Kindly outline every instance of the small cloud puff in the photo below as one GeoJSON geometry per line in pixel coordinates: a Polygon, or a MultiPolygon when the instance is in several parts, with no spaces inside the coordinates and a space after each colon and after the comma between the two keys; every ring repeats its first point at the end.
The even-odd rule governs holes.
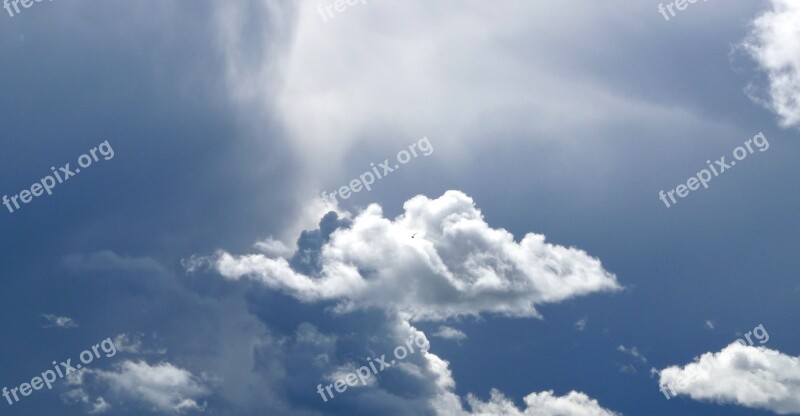
{"type": "Polygon", "coordinates": [[[48,321],[48,325],[45,326],[45,328],[50,328],[54,327],[59,328],[74,328],[78,327],[77,322],[71,318],[66,316],[59,316],[51,314],[44,314],[41,316],[48,321]]]}
{"type": "Polygon", "coordinates": [[[467,335],[463,332],[457,329],[447,326],[440,326],[437,332],[433,333],[432,335],[439,338],[458,341],[462,341],[466,339],[467,335]]]}
{"type": "Polygon", "coordinates": [[[588,318],[586,317],[584,317],[575,322],[575,326],[576,330],[581,331],[583,331],[585,328],[588,322],[588,318]]]}

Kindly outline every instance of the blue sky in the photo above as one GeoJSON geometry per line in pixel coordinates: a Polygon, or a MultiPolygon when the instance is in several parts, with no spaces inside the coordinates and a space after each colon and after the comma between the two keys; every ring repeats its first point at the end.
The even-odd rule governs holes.
{"type": "Polygon", "coordinates": [[[126,415],[527,415],[543,416],[800,414],[800,337],[795,319],[800,292],[797,272],[800,128],[800,8],[790,0],[695,2],[665,19],[655,1],[484,2],[358,1],[346,7],[325,1],[57,1],[0,9],[4,121],[0,126],[0,196],[18,200],[0,208],[4,320],[0,321],[0,384],[3,415],[126,415]],[[667,208],[659,198],[723,157],[732,162],[734,151],[761,132],[766,140],[729,169],[667,208]],[[415,340],[426,345],[363,381],[335,383],[415,340]],[[67,164],[80,172],[32,199],[20,194],[67,164]],[[46,387],[33,380],[70,359],[73,366],[97,345],[93,360],[46,387]],[[761,325],[745,346],[733,343],[761,325]],[[319,197],[337,190],[337,205],[319,197]],[[375,175],[368,191],[360,179],[375,175]]]}

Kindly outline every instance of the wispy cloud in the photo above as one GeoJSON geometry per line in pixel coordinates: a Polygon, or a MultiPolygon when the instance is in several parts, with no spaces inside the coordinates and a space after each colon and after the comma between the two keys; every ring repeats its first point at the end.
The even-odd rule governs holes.
{"type": "Polygon", "coordinates": [[[441,338],[450,340],[461,341],[467,338],[467,335],[463,332],[457,329],[447,326],[440,326],[437,332],[433,333],[433,337],[434,336],[441,338]]]}
{"type": "Polygon", "coordinates": [[[588,321],[588,317],[584,317],[575,322],[575,326],[576,330],[581,331],[582,331],[586,328],[588,321]]]}
{"type": "Polygon", "coordinates": [[[634,346],[630,348],[626,348],[624,345],[620,345],[617,347],[617,351],[619,351],[629,355],[637,359],[643,363],[647,363],[647,358],[634,346]]]}
{"type": "Polygon", "coordinates": [[[66,316],[59,316],[51,314],[44,314],[41,316],[48,321],[48,325],[45,326],[45,328],[50,328],[54,327],[61,328],[74,328],[78,327],[77,322],[71,318],[66,316]]]}

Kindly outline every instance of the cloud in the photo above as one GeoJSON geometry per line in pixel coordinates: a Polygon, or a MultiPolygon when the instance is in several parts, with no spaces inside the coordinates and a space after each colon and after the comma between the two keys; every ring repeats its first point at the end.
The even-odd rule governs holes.
{"type": "Polygon", "coordinates": [[[111,409],[111,405],[107,403],[103,397],[97,397],[94,401],[90,403],[91,399],[89,395],[81,387],[76,389],[70,390],[61,395],[63,401],[70,404],[82,403],[87,406],[87,410],[89,414],[101,414],[111,409]]]}
{"type": "Polygon", "coordinates": [[[717,353],[706,353],[684,367],[672,366],[660,371],[660,388],[673,394],[686,395],[693,399],[734,404],[751,408],[765,409],[780,414],[800,414],[800,357],[794,357],[763,347],[745,346],[738,343],[733,343],[717,353]]]}
{"type": "MultiPolygon", "coordinates": [[[[345,327],[329,328],[327,333],[308,321],[299,324],[295,333],[266,339],[256,353],[258,365],[269,379],[284,380],[284,387],[293,395],[321,400],[312,387],[362,365],[352,358],[381,355],[412,337],[425,335],[410,323],[416,320],[438,320],[491,313],[519,317],[539,317],[534,305],[557,302],[591,293],[620,291],[616,277],[603,269],[599,261],[579,249],[547,244],[543,235],[526,234],[518,243],[507,230],[490,228],[470,197],[459,191],[449,191],[437,199],[417,196],[405,202],[403,214],[393,219],[384,218],[380,205],[372,204],[356,215],[327,212],[319,221],[319,229],[302,232],[293,255],[277,256],[277,250],[241,256],[222,251],[211,257],[193,257],[183,264],[188,271],[199,272],[208,266],[228,280],[248,280],[306,303],[328,304],[345,327]],[[375,314],[374,309],[381,309],[385,313],[375,314]]],[[[346,392],[346,399],[334,399],[351,409],[380,409],[383,414],[502,415],[514,405],[495,390],[489,403],[469,395],[470,410],[465,409],[462,398],[455,394],[455,383],[448,362],[430,350],[414,354],[361,388],[346,392]]],[[[516,412],[526,415],[613,415],[583,393],[573,392],[558,398],[551,391],[527,395],[528,408],[516,412]]],[[[460,331],[443,325],[435,335],[459,339],[467,336],[460,331]]],[[[330,327],[329,318],[323,318],[322,325],[330,327]]],[[[271,243],[270,247],[289,247],[271,243]]]]}
{"type": "Polygon", "coordinates": [[[590,398],[585,394],[573,391],[564,396],[558,397],[551,391],[530,394],[523,399],[527,407],[523,410],[518,409],[513,402],[496,390],[492,390],[490,401],[482,402],[471,395],[466,399],[473,410],[469,415],[482,416],[613,416],[619,414],[602,408],[597,401],[590,398]]]}
{"type": "Polygon", "coordinates": [[[89,410],[89,414],[98,414],[103,413],[111,408],[111,407],[102,397],[98,397],[92,404],[92,406],[89,410]]]}
{"type": "Polygon", "coordinates": [[[150,258],[144,257],[125,257],[108,250],[104,250],[87,254],[70,254],[62,259],[62,264],[67,270],[85,272],[85,271],[104,272],[110,272],[149,273],[166,274],[166,270],[156,261],[150,258]]]}
{"type": "MultiPolygon", "coordinates": [[[[298,344],[281,354],[302,354],[305,358],[283,358],[309,371],[308,362],[323,381],[357,365],[350,357],[388,350],[421,333],[409,323],[414,320],[437,320],[489,312],[512,316],[537,317],[536,304],[557,302],[589,293],[620,290],[616,277],[603,269],[598,260],[577,249],[547,244],[542,235],[528,234],[518,243],[508,231],[490,228],[470,197],[458,191],[449,191],[437,199],[418,196],[404,203],[404,213],[393,220],[384,217],[380,206],[373,204],[354,217],[328,213],[323,216],[318,230],[304,231],[298,240],[296,252],[290,257],[258,254],[235,256],[223,251],[210,258],[195,257],[184,266],[197,272],[199,265],[209,265],[228,280],[249,279],[308,303],[334,301],[336,313],[354,315],[372,308],[385,309],[387,321],[358,338],[383,340],[363,350],[338,352],[333,348],[347,339],[332,343],[333,335],[324,335],[308,324],[301,325],[295,336],[298,344]],[[382,335],[389,333],[391,342],[382,335]]],[[[396,371],[386,370],[381,379],[358,390],[371,390],[369,395],[348,394],[364,406],[381,397],[383,409],[434,409],[441,415],[488,415],[511,404],[498,393],[486,404],[471,396],[472,412],[464,411],[461,400],[453,391],[456,386],[447,362],[429,350],[403,361],[396,371]],[[395,391],[398,382],[425,400],[411,402],[400,398],[409,394],[395,391]]],[[[528,395],[529,408],[520,414],[555,415],[564,408],[576,415],[613,414],[604,410],[582,393],[571,393],[561,398],[545,392],[528,395]]],[[[467,336],[458,330],[442,326],[435,335],[459,339],[467,336]]],[[[296,374],[271,361],[261,365],[279,374],[296,374]]]]}
{"type": "Polygon", "coordinates": [[[643,363],[647,363],[647,358],[642,354],[638,351],[637,347],[634,346],[630,348],[627,348],[623,345],[619,345],[616,350],[627,354],[639,360],[643,363]]]}
{"type": "Polygon", "coordinates": [[[160,354],[162,355],[166,353],[166,349],[153,350],[144,348],[142,341],[142,334],[127,334],[123,333],[116,336],[114,339],[113,343],[118,352],[132,354],[160,354]]]}
{"type": "Polygon", "coordinates": [[[437,332],[433,333],[433,336],[445,339],[452,340],[461,341],[467,338],[467,335],[463,332],[457,329],[447,326],[440,326],[437,332]]]}
{"type": "Polygon", "coordinates": [[[66,379],[65,384],[71,387],[71,389],[61,394],[61,398],[65,403],[72,404],[76,404],[81,403],[85,405],[86,409],[89,414],[98,414],[103,413],[111,409],[111,405],[101,396],[96,397],[93,402],[91,397],[84,387],[87,387],[85,381],[88,375],[93,374],[92,370],[84,368],[76,372],[72,372],[66,375],[66,379]]]}
{"type": "MultiPolygon", "coordinates": [[[[610,8],[587,7],[591,3],[547,5],[537,2],[490,3],[477,0],[460,1],[458,8],[432,7],[427,1],[376,2],[355,8],[325,25],[314,2],[283,2],[267,0],[225,4],[216,13],[231,97],[260,122],[266,112],[279,120],[284,127],[294,154],[310,182],[339,175],[343,165],[356,146],[379,146],[389,142],[401,146],[414,137],[429,136],[440,144],[448,166],[463,163],[477,148],[463,143],[480,143],[502,131],[503,137],[542,141],[553,141],[586,136],[585,131],[595,131],[632,118],[652,121],[694,118],[671,108],[630,96],[598,80],[596,74],[585,74],[570,60],[572,70],[564,72],[565,50],[589,49],[584,36],[567,30],[556,22],[568,20],[579,27],[596,27],[597,22],[618,20],[613,11],[627,6],[636,15],[645,8],[621,2],[610,8]],[[457,44],[470,44],[469,48],[453,47],[457,44]]],[[[605,27],[595,34],[611,42],[617,38],[605,27]]]]}
{"type": "Polygon", "coordinates": [[[108,371],[96,370],[92,371],[99,381],[106,383],[114,393],[123,397],[140,401],[154,407],[163,412],[170,412],[179,413],[192,410],[201,410],[205,406],[198,403],[199,399],[209,394],[208,390],[198,382],[196,378],[188,371],[177,367],[169,363],[162,363],[151,365],[143,361],[136,362],[130,361],[125,361],[118,366],[117,371],[108,371]]]}
{"type": "Polygon", "coordinates": [[[543,235],[528,233],[518,244],[507,230],[490,228],[470,197],[459,191],[449,191],[437,199],[417,196],[404,203],[405,213],[393,220],[385,218],[379,205],[373,203],[352,220],[339,221],[335,214],[328,214],[321,223],[321,233],[312,232],[312,238],[298,240],[300,246],[294,258],[271,258],[261,254],[235,256],[223,251],[207,261],[225,278],[233,280],[247,278],[306,302],[335,300],[338,313],[370,308],[379,308],[398,313],[411,320],[435,320],[492,313],[518,317],[538,317],[537,304],[553,303],[596,292],[612,292],[622,289],[615,276],[602,268],[601,262],[580,250],[546,243],[543,235]],[[417,231],[420,237],[413,239],[408,237],[417,231]]]}
{"type": "MultiPolygon", "coordinates": [[[[414,369],[404,372],[419,385],[418,389],[429,392],[428,404],[434,412],[424,411],[413,412],[408,410],[397,414],[435,414],[445,416],[610,416],[618,414],[600,407],[597,401],[583,393],[573,391],[561,397],[555,396],[553,391],[548,391],[528,394],[524,399],[526,406],[523,410],[518,409],[513,402],[496,389],[491,390],[489,401],[484,402],[470,393],[466,398],[468,409],[464,408],[461,398],[453,392],[456,384],[449,367],[449,363],[429,350],[419,352],[402,363],[414,369]]],[[[417,336],[421,333],[408,323],[403,321],[397,321],[394,331],[395,340],[417,336]]],[[[390,369],[381,374],[389,375],[390,369]]],[[[382,378],[378,385],[384,382],[382,378]]]]}
{"type": "Polygon", "coordinates": [[[752,93],[753,98],[778,114],[782,127],[800,127],[800,3],[795,0],[772,0],[773,9],[762,14],[754,20],[752,31],[742,45],[768,77],[767,97],[758,98],[752,93]]]}
{"type": "Polygon", "coordinates": [[[635,366],[631,364],[619,364],[618,362],[617,367],[619,372],[622,373],[626,373],[635,374],[639,371],[637,371],[635,366]]]}
{"type": "Polygon", "coordinates": [[[79,326],[76,321],[69,317],[63,316],[59,316],[51,314],[44,314],[42,315],[49,323],[49,325],[46,325],[45,328],[55,327],[60,328],[75,328],[79,326]]]}
{"type": "Polygon", "coordinates": [[[124,353],[139,354],[142,350],[142,346],[141,337],[135,334],[131,335],[125,334],[118,334],[114,339],[113,343],[119,353],[124,353]]]}
{"type": "Polygon", "coordinates": [[[585,328],[588,322],[588,318],[586,317],[584,317],[575,322],[575,326],[576,330],[581,331],[583,331],[585,328]]]}
{"type": "Polygon", "coordinates": [[[291,249],[282,242],[270,237],[262,241],[259,241],[254,244],[254,247],[263,252],[267,255],[274,256],[291,256],[291,249]]]}

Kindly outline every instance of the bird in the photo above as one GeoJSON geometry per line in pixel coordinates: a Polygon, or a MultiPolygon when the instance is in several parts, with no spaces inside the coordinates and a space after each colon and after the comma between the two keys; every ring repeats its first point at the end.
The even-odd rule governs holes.
{"type": "Polygon", "coordinates": [[[415,233],[411,236],[412,240],[414,238],[416,234],[417,234],[419,233],[415,233]]]}

